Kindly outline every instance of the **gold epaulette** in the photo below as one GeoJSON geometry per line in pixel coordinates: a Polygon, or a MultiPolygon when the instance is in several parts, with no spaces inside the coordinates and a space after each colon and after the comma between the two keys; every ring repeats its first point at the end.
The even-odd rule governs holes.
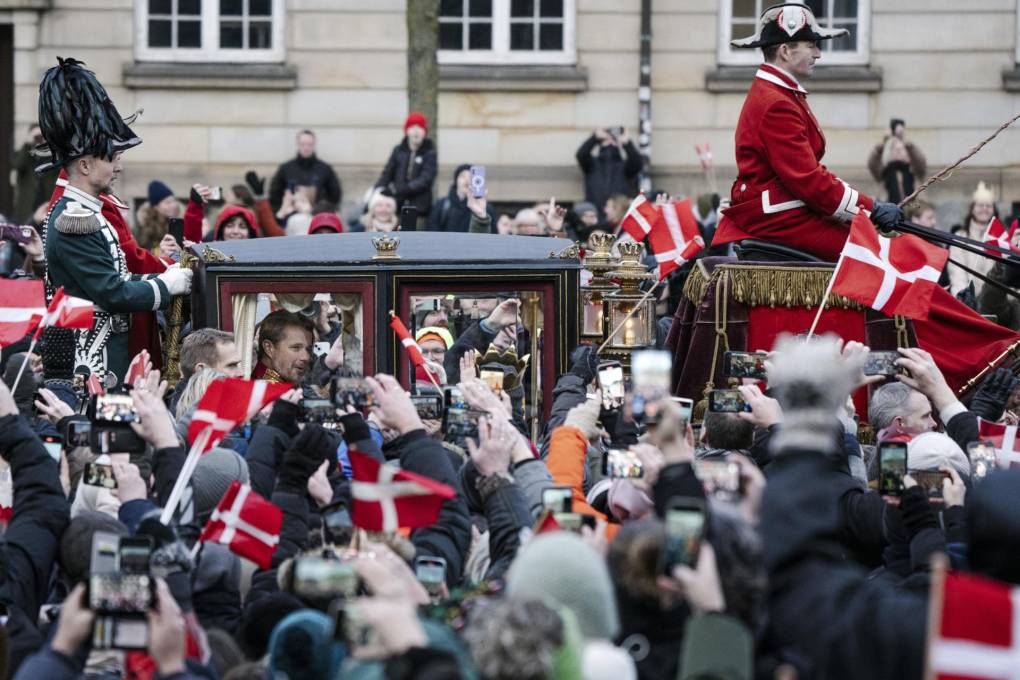
{"type": "Polygon", "coordinates": [[[65,209],[58,217],[54,227],[61,233],[73,235],[85,235],[98,232],[102,227],[102,223],[96,213],[77,202],[69,202],[65,209]]]}

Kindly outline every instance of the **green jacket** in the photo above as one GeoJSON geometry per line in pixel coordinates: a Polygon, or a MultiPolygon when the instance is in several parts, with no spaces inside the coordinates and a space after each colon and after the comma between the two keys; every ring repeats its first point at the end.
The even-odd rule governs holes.
{"type": "Polygon", "coordinates": [[[165,309],[170,305],[171,297],[165,283],[154,275],[132,275],[128,271],[116,232],[103,216],[101,201],[69,185],[48,217],[45,232],[49,280],[54,288],[64,287],[66,294],[92,301],[96,307],[96,316],[92,331],[76,331],[77,344],[75,366],[87,365],[102,378],[108,369],[122,379],[130,358],[128,352],[127,313],[165,309]],[[100,227],[94,232],[81,234],[63,233],[56,228],[59,217],[71,202],[78,202],[95,213],[100,227]]]}

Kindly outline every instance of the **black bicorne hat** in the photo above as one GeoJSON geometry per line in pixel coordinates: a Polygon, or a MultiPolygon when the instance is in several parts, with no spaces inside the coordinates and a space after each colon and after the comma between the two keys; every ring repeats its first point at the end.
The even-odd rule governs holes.
{"type": "Polygon", "coordinates": [[[40,84],[38,110],[39,123],[45,143],[35,148],[35,155],[44,157],[49,156],[48,160],[36,168],[37,174],[62,167],[72,160],[88,154],[110,159],[117,153],[140,144],[141,140],[129,127],[138,113],[127,119],[122,118],[106,91],[93,72],[86,69],[84,64],[72,58],[58,58],[58,65],[49,69],[40,84]]]}
{"type": "Polygon", "coordinates": [[[770,7],[763,12],[759,21],[759,29],[756,34],[747,38],[730,41],[732,46],[738,48],[758,48],[800,41],[820,41],[849,35],[848,29],[827,29],[820,26],[811,9],[802,3],[784,3],[770,7]]]}

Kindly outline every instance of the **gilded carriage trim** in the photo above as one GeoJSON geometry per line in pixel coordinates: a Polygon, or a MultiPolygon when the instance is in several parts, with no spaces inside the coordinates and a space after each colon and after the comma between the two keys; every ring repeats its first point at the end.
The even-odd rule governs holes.
{"type": "Polygon", "coordinates": [[[235,256],[231,255],[226,255],[219,250],[207,245],[203,247],[202,258],[206,263],[214,263],[235,262],[236,260],[235,256]]]}
{"type": "Polygon", "coordinates": [[[554,250],[550,252],[548,259],[580,259],[580,244],[575,242],[559,251],[554,250]]]}
{"type": "MultiPolygon", "coordinates": [[[[832,267],[786,267],[763,264],[724,264],[716,266],[710,277],[700,265],[691,271],[684,286],[683,295],[694,302],[701,302],[711,282],[725,275],[729,280],[730,295],[733,300],[754,307],[762,306],[775,307],[815,307],[821,301],[833,272],[832,267]]],[[[852,310],[864,310],[863,305],[839,295],[831,295],[825,307],[852,310]]]]}

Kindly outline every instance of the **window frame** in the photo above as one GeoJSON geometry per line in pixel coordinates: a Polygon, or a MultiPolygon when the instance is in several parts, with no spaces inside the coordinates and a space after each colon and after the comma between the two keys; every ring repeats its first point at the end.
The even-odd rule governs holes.
{"type": "Polygon", "coordinates": [[[286,23],[285,0],[272,0],[270,20],[273,47],[269,49],[233,48],[219,48],[219,23],[221,18],[218,0],[203,0],[201,14],[201,31],[203,48],[157,47],[148,47],[148,0],[135,0],[134,14],[135,50],[135,61],[146,62],[216,63],[281,63],[285,61],[286,51],[286,23]]]}
{"type": "Polygon", "coordinates": [[[510,51],[510,0],[492,0],[492,50],[438,50],[438,60],[440,65],[573,65],[577,63],[576,35],[576,0],[563,0],[563,49],[556,51],[531,50],[527,51],[510,51]]]}
{"type": "MultiPolygon", "coordinates": [[[[743,66],[756,65],[762,62],[761,52],[757,49],[741,49],[731,47],[729,32],[732,21],[733,0],[721,0],[720,5],[717,38],[717,63],[723,66],[743,66]]],[[[824,52],[818,65],[868,65],[870,61],[870,38],[871,0],[857,0],[857,47],[855,51],[824,52]]],[[[761,0],[764,9],[776,3],[761,0]]],[[[755,29],[756,25],[750,25],[748,35],[755,29]]],[[[1018,48],[1018,58],[1020,58],[1020,48],[1018,48]]],[[[824,0],[829,3],[835,0],[824,0]]]]}

